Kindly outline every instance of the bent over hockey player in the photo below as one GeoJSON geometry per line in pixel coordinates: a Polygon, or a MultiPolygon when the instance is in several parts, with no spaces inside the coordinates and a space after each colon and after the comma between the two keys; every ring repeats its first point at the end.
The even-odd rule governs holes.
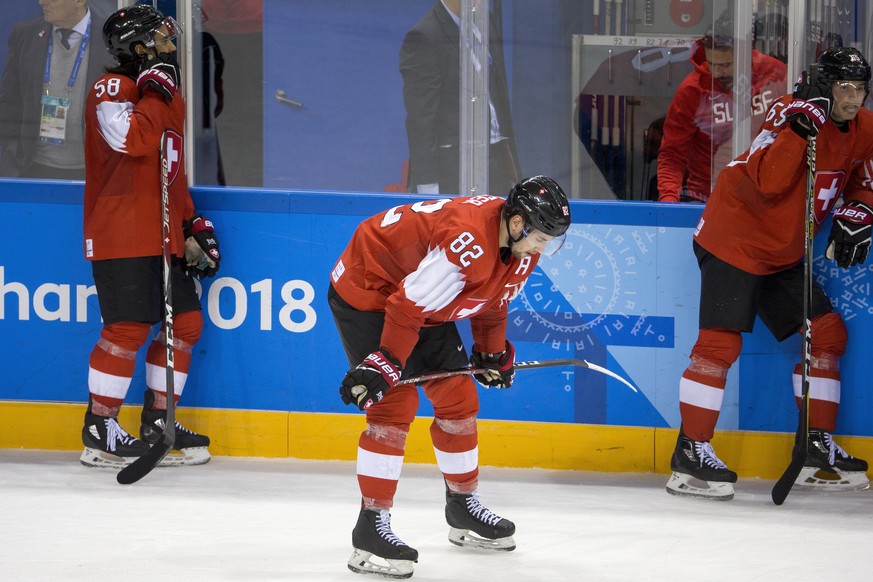
{"type": "MultiPolygon", "coordinates": [[[[672,475],[666,487],[669,493],[731,499],[737,476],[716,455],[710,443],[722,403],[727,371],[741,353],[741,333],[751,331],[757,314],[779,342],[802,330],[807,173],[807,139],[817,135],[814,186],[816,231],[842,195],[844,203],[835,210],[828,254],[844,269],[864,262],[870,247],[873,200],[870,179],[873,168],[873,113],[861,108],[869,92],[870,66],[854,47],[827,50],[794,87],[793,95],[786,95],[773,105],[752,146],[722,172],[695,231],[693,247],[701,270],[700,332],[679,386],[682,427],[671,462],[672,475]],[[706,486],[691,480],[707,481],[706,486]]],[[[810,301],[811,341],[808,460],[795,485],[837,490],[867,488],[867,462],[847,454],[833,439],[840,399],[839,359],[845,351],[848,336],[842,320],[821,288],[815,285],[810,301]]],[[[794,393],[799,404],[802,392],[800,364],[793,371],[794,393]]]]}
{"type": "MultiPolygon", "coordinates": [[[[118,11],[108,18],[103,29],[104,43],[119,64],[94,83],[86,101],[86,176],[84,210],[84,252],[91,265],[103,322],[100,338],[90,355],[89,384],[90,397],[82,435],[85,448],[80,461],[87,466],[121,466],[144,453],[163,433],[166,405],[166,361],[163,332],[150,344],[146,356],[146,392],[141,418],[140,440],[127,433],[118,423],[117,416],[131,384],[138,349],[147,342],[152,326],[163,319],[161,180],[161,157],[159,152],[163,131],[169,130],[167,175],[170,205],[174,326],[175,396],[183,394],[193,347],[200,337],[203,321],[193,276],[212,276],[217,271],[221,255],[211,222],[194,212],[182,159],[185,103],[178,91],[179,73],[173,41],[178,24],[151,7],[140,5],[118,11]]],[[[209,461],[209,439],[176,423],[176,448],[184,452],[167,457],[164,464],[197,464],[209,461]]]]}
{"type": "MultiPolygon", "coordinates": [[[[551,254],[559,249],[571,221],[567,198],[558,184],[543,175],[516,183],[506,199],[482,196],[435,200],[395,207],[361,223],[332,272],[328,299],[351,367],[339,388],[342,401],[366,411],[367,425],[358,442],[357,472],[363,504],[352,537],[354,551],[347,565],[353,571],[402,578],[411,577],[418,553],[390,530],[390,513],[402,466],[406,437],[420,403],[415,385],[396,385],[399,380],[427,371],[459,369],[469,364],[455,321],[470,318],[473,341],[470,365],[489,370],[474,377],[486,387],[508,388],[514,380],[514,347],[506,338],[507,308],[534,269],[540,253],[551,254]],[[375,555],[388,565],[370,560],[375,555]]],[[[424,395],[432,402],[435,416],[429,431],[446,488],[445,517],[450,527],[449,540],[456,545],[496,550],[513,550],[515,525],[481,505],[478,486],[477,389],[469,374],[423,382],[424,395]]]]}

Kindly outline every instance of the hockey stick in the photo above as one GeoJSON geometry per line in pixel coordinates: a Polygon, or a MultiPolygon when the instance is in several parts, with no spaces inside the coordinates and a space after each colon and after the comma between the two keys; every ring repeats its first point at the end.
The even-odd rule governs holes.
{"type": "MultiPolygon", "coordinates": [[[[635,392],[639,392],[630,382],[606,368],[590,363],[583,359],[555,359],[557,360],[530,361],[515,362],[514,366],[516,370],[521,370],[550,367],[567,366],[585,367],[611,377],[621,382],[635,392]]],[[[479,374],[487,371],[487,368],[463,368],[459,369],[426,373],[399,381],[396,385],[413,384],[419,384],[426,381],[445,378],[467,374],[479,374]]]]}
{"type": "Polygon", "coordinates": [[[778,506],[783,503],[803,468],[808,456],[809,406],[809,382],[811,363],[811,327],[810,312],[813,282],[812,269],[815,214],[814,201],[814,181],[816,153],[816,136],[809,136],[807,154],[808,169],[807,175],[805,227],[805,253],[803,303],[803,354],[801,384],[801,403],[798,426],[793,449],[791,462],[773,488],[771,494],[773,502],[778,506]]]}
{"type": "Polygon", "coordinates": [[[118,483],[125,485],[135,483],[149,473],[163,460],[173,447],[175,440],[175,402],[174,389],[173,318],[171,260],[172,256],[171,241],[171,229],[168,184],[169,161],[168,156],[168,133],[166,130],[162,136],[160,150],[160,162],[162,221],[163,287],[164,295],[164,327],[166,358],[166,410],[165,425],[160,439],[143,455],[119,471],[117,478],[118,483]]]}

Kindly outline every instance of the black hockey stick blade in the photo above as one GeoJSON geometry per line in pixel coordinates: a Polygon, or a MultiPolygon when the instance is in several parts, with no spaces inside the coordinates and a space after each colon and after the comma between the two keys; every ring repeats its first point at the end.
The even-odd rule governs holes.
{"type": "Polygon", "coordinates": [[[117,483],[124,485],[133,484],[141,479],[155,468],[166,456],[172,448],[175,440],[175,428],[174,424],[167,427],[160,440],[153,445],[146,453],[132,462],[132,463],[121,469],[117,475],[117,483]]]}
{"type": "MultiPolygon", "coordinates": [[[[516,362],[514,366],[516,370],[566,366],[583,367],[602,373],[615,379],[626,385],[634,392],[638,391],[630,382],[606,368],[590,363],[583,359],[572,359],[541,360],[516,362]]],[[[417,384],[426,381],[467,374],[477,374],[485,372],[484,368],[468,368],[427,373],[401,380],[396,384],[417,384]]]]}
{"type": "MultiPolygon", "coordinates": [[[[803,387],[799,417],[798,427],[795,437],[795,442],[790,463],[774,486],[771,492],[771,497],[775,505],[782,505],[800,474],[808,458],[808,438],[809,424],[808,420],[809,402],[809,387],[808,372],[809,362],[805,361],[802,381],[803,387]]],[[[806,336],[804,342],[809,341],[806,336]]],[[[810,322],[806,322],[807,327],[810,322]]]]}
{"type": "Polygon", "coordinates": [[[789,465],[774,486],[771,492],[771,498],[776,505],[782,505],[800,474],[805,464],[807,458],[806,443],[800,445],[795,444],[792,454],[792,459],[789,465]]]}

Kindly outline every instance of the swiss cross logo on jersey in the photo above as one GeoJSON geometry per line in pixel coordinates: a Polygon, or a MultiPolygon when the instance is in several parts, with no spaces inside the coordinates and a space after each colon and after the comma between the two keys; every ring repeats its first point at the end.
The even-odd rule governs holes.
{"type": "Polygon", "coordinates": [[[162,150],[161,163],[166,164],[168,180],[167,184],[172,185],[181,170],[183,162],[183,139],[180,134],[169,129],[164,132],[164,140],[162,144],[162,150]]]}
{"type": "Polygon", "coordinates": [[[845,175],[844,171],[816,171],[814,182],[815,201],[814,199],[815,213],[815,220],[816,224],[821,224],[829,214],[843,190],[845,175]]]}

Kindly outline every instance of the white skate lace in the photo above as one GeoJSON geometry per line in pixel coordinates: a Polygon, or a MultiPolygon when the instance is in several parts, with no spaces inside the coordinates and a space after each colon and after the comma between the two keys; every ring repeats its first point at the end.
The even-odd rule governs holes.
{"type": "Polygon", "coordinates": [[[503,519],[502,517],[493,513],[482,505],[479,500],[479,491],[474,491],[466,501],[467,508],[471,515],[480,521],[492,526],[496,525],[499,521],[503,519]]]}
{"type": "Polygon", "coordinates": [[[104,420],[107,431],[107,447],[109,451],[116,451],[116,442],[119,442],[123,445],[128,445],[132,443],[136,440],[121,427],[115,418],[109,417],[104,420]]]}
{"type": "Polygon", "coordinates": [[[710,442],[695,442],[695,449],[700,459],[701,466],[705,464],[711,468],[720,469],[725,469],[728,467],[715,454],[710,442]]]}
{"type": "Polygon", "coordinates": [[[851,458],[833,439],[829,433],[825,432],[823,434],[825,444],[828,446],[829,450],[828,462],[832,467],[835,466],[836,456],[838,453],[842,459],[846,459],[851,458]]]}
{"type": "Polygon", "coordinates": [[[391,529],[390,522],[390,513],[386,510],[381,510],[376,521],[376,531],[383,539],[396,546],[407,545],[395,535],[391,529]]]}
{"type": "MultiPolygon", "coordinates": [[[[196,436],[197,434],[179,423],[178,420],[174,422],[176,431],[179,431],[196,436]]],[[[162,432],[166,424],[164,418],[159,418],[154,423],[162,432]]]]}
{"type": "Polygon", "coordinates": [[[177,431],[181,431],[192,435],[196,435],[198,434],[182,425],[177,421],[176,420],[175,425],[177,431]]]}

